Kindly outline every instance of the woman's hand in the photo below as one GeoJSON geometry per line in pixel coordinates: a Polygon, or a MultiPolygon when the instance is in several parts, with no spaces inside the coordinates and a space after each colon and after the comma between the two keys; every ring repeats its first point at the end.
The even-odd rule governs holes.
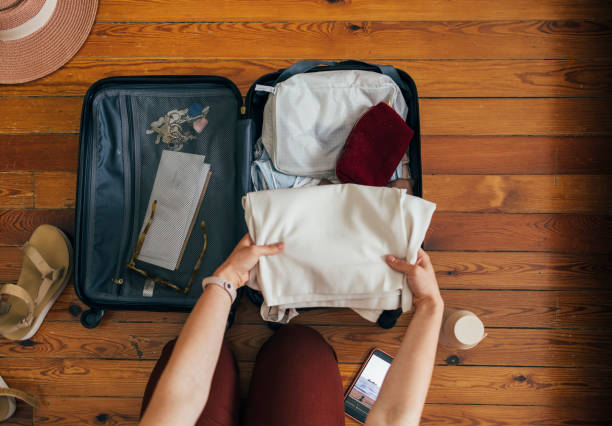
{"type": "Polygon", "coordinates": [[[255,245],[247,233],[239,242],[227,259],[215,271],[214,275],[224,279],[228,281],[238,288],[245,284],[249,278],[249,272],[258,262],[260,256],[265,256],[274,255],[282,252],[284,248],[283,242],[267,245],[263,245],[259,246],[255,245]]]}
{"type": "Polygon", "coordinates": [[[386,261],[391,268],[405,274],[409,287],[413,294],[413,299],[416,306],[425,302],[432,302],[436,305],[442,305],[442,300],[436,278],[434,269],[429,256],[424,250],[419,249],[416,263],[413,265],[406,261],[391,255],[386,256],[386,261]]]}

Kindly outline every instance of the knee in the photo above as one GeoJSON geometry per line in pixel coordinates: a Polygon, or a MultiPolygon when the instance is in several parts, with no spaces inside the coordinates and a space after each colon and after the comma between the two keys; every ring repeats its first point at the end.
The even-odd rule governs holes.
{"type": "Polygon", "coordinates": [[[303,353],[301,354],[316,352],[327,351],[331,352],[337,361],[337,358],[334,350],[326,341],[322,335],[316,330],[307,326],[296,324],[291,324],[283,327],[276,331],[275,335],[270,338],[269,343],[276,348],[282,347],[294,353],[303,353]]]}

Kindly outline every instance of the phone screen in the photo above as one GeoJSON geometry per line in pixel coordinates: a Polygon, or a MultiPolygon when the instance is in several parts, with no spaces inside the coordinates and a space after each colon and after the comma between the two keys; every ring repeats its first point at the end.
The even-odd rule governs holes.
{"type": "Polygon", "coordinates": [[[345,398],[345,413],[359,422],[364,423],[368,414],[377,398],[381,387],[393,359],[391,356],[375,348],[371,353],[368,359],[350,388],[345,398]]]}

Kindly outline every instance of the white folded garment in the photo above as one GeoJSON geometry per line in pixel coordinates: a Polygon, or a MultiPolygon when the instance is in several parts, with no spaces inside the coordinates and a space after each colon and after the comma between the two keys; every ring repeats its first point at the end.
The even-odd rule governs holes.
{"type": "Polygon", "coordinates": [[[286,250],[278,255],[260,258],[256,274],[257,282],[251,281],[248,285],[262,292],[264,297],[261,314],[268,321],[287,322],[297,314],[295,308],[310,307],[350,307],[370,321],[375,321],[383,310],[401,308],[405,312],[411,308],[412,298],[403,274],[392,270],[385,262],[384,256],[389,253],[416,263],[418,249],[423,241],[435,208],[435,204],[407,194],[402,189],[373,187],[350,184],[341,184],[301,188],[251,192],[243,198],[246,223],[251,237],[257,245],[284,242],[286,250]]]}

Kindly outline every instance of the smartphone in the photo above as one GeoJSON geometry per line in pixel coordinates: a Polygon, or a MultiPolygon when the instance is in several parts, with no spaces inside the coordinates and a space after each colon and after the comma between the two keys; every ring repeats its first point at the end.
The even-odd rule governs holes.
{"type": "Polygon", "coordinates": [[[378,396],[380,389],[393,360],[391,356],[379,349],[374,348],[370,353],[345,395],[344,404],[346,414],[358,422],[364,424],[366,420],[367,416],[378,396]]]}

